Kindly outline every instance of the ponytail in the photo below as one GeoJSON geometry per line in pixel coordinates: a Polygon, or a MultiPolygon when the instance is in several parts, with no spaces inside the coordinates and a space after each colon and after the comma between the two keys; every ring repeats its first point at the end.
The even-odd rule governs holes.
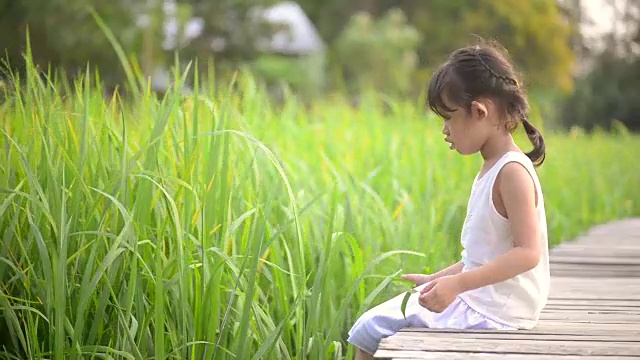
{"type": "Polygon", "coordinates": [[[527,119],[522,119],[523,126],[529,139],[534,146],[533,150],[525,154],[530,158],[530,159],[536,167],[540,166],[544,162],[546,155],[546,149],[545,145],[544,140],[541,134],[527,119]]]}

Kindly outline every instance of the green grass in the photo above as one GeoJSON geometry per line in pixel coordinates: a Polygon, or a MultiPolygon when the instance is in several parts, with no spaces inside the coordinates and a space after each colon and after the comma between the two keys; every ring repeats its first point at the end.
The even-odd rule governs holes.
{"type": "MultiPolygon", "coordinates": [[[[31,66],[29,75],[4,87],[8,100],[0,106],[0,330],[1,358],[130,359],[337,359],[353,355],[346,343],[346,332],[362,311],[407,288],[395,280],[401,272],[435,271],[457,260],[461,250],[458,237],[472,180],[481,160],[452,153],[441,139],[439,119],[427,115],[420,101],[395,102],[385,108],[372,96],[365,97],[359,109],[350,108],[345,99],[332,98],[307,107],[289,96],[281,108],[274,107],[250,76],[240,76],[236,83],[198,88],[193,96],[170,94],[160,100],[145,91],[134,93],[134,101],[102,97],[96,76],[86,76],[73,84],[37,77],[31,66]]],[[[640,213],[637,136],[626,134],[562,134],[543,131],[548,145],[548,160],[539,171],[546,199],[550,241],[555,244],[573,237],[595,224],[640,213]]]]}

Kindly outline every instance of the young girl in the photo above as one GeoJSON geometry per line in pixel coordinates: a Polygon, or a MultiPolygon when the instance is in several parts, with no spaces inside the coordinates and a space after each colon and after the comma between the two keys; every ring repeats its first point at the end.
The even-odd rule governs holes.
{"type": "Polygon", "coordinates": [[[535,167],[541,165],[545,157],[545,146],[541,135],[528,121],[528,103],[523,89],[506,55],[497,46],[477,45],[460,49],[452,53],[449,58],[435,73],[428,88],[428,106],[444,120],[443,133],[450,148],[465,156],[480,153],[485,162],[473,182],[465,220],[461,235],[463,249],[460,262],[431,275],[407,274],[402,278],[414,282],[417,286],[406,307],[406,321],[401,311],[402,294],[369,310],[359,318],[350,331],[348,341],[356,347],[356,359],[371,359],[381,340],[406,327],[417,327],[463,329],[493,329],[504,330],[529,329],[535,326],[548,297],[550,278],[548,258],[547,230],[543,196],[535,167]],[[533,145],[533,150],[525,154],[516,145],[511,134],[521,123],[533,145]]]}

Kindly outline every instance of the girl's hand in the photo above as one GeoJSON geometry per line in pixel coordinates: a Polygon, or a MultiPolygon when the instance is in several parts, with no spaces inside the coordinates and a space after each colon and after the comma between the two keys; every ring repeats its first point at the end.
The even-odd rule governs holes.
{"type": "Polygon", "coordinates": [[[454,301],[456,297],[461,291],[458,277],[454,275],[455,276],[446,276],[434,280],[422,289],[419,296],[419,304],[432,312],[439,313],[443,311],[454,301]]]}
{"type": "Polygon", "coordinates": [[[433,275],[419,274],[406,274],[401,276],[402,279],[413,282],[417,286],[419,286],[433,280],[433,275]]]}

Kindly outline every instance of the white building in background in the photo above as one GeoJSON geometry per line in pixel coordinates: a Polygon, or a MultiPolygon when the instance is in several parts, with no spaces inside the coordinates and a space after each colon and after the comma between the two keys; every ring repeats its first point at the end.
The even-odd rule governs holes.
{"type": "MultiPolygon", "coordinates": [[[[261,20],[275,24],[284,25],[289,29],[276,32],[271,38],[262,39],[259,48],[264,51],[284,54],[303,55],[325,51],[325,45],[317,29],[307,16],[303,9],[295,1],[285,1],[266,8],[256,7],[252,9],[250,16],[255,16],[257,20],[261,20]]],[[[164,25],[164,34],[163,49],[172,50],[177,47],[179,38],[184,45],[203,34],[204,21],[201,17],[195,16],[186,22],[183,29],[179,29],[179,25],[176,13],[177,9],[176,0],[164,0],[164,11],[167,19],[164,25]]],[[[212,50],[217,52],[225,49],[225,39],[214,39],[211,44],[212,50]]],[[[145,24],[144,19],[140,24],[145,24]]]]}
{"type": "MultiPolygon", "coordinates": [[[[283,28],[268,36],[257,39],[256,48],[265,53],[297,57],[304,57],[309,56],[325,58],[326,46],[314,24],[310,20],[299,4],[293,1],[284,1],[266,8],[256,7],[250,11],[250,16],[255,17],[257,21],[265,21],[283,28]]],[[[194,16],[181,26],[177,14],[178,8],[176,0],[164,0],[163,10],[165,15],[164,29],[164,38],[162,44],[162,48],[167,51],[175,50],[186,45],[203,34],[205,22],[202,17],[194,16]]],[[[166,69],[157,69],[151,77],[151,85],[154,90],[166,89],[171,82],[170,77],[166,69]]],[[[211,39],[211,47],[212,53],[224,51],[228,40],[221,38],[211,39]]],[[[144,27],[149,23],[147,15],[141,15],[138,20],[138,26],[144,27]]]]}
{"type": "Polygon", "coordinates": [[[286,1],[272,6],[265,9],[256,9],[256,16],[260,16],[266,21],[272,23],[283,24],[287,26],[289,30],[282,30],[277,32],[269,39],[264,39],[262,44],[258,46],[264,51],[279,53],[283,54],[302,55],[321,53],[325,52],[325,45],[317,29],[307,16],[303,9],[296,2],[290,1],[286,1]]]}

